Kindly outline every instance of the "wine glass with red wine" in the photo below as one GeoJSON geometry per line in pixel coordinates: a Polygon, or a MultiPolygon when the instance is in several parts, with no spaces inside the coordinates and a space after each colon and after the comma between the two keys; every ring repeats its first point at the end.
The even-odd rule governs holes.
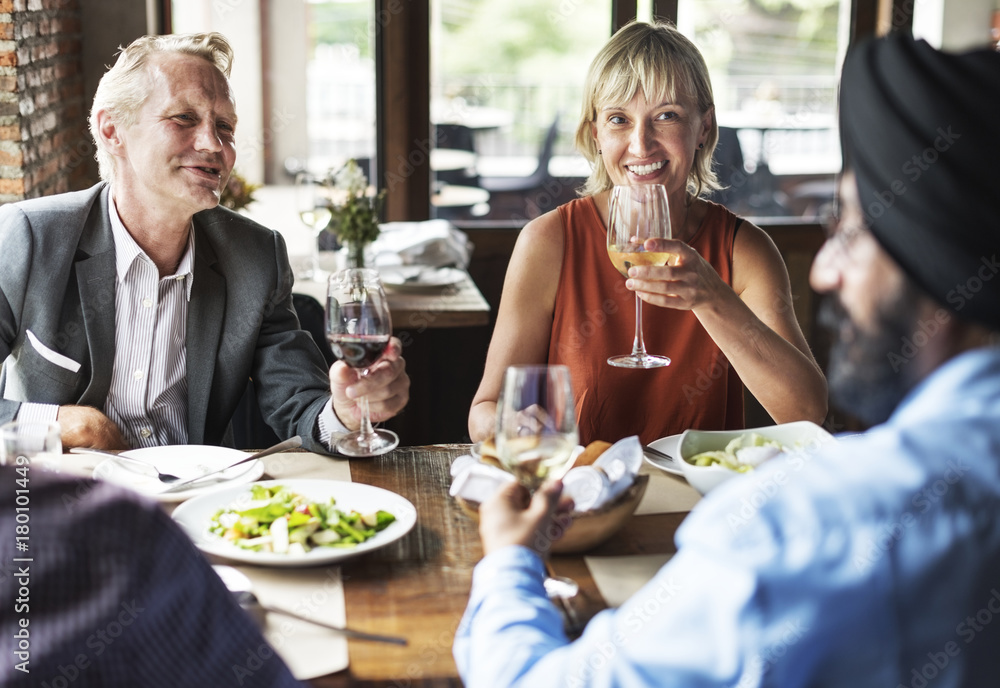
{"type": "MultiPolygon", "coordinates": [[[[370,368],[381,356],[389,344],[392,329],[389,305],[377,271],[357,268],[344,270],[329,277],[326,316],[326,328],[327,338],[336,357],[358,371],[359,378],[368,374],[370,368]]],[[[398,435],[388,430],[382,429],[375,430],[371,423],[367,396],[357,399],[362,416],[360,431],[348,434],[337,441],[335,449],[342,454],[355,457],[380,455],[394,449],[399,443],[398,435]]]]}

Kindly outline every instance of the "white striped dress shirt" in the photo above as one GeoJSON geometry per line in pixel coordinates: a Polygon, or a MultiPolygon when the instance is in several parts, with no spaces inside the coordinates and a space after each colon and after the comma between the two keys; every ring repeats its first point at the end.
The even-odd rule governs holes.
{"type": "Polygon", "coordinates": [[[187,443],[187,428],[186,333],[187,311],[193,280],[194,234],[192,225],[185,251],[173,275],[161,278],[157,267],[130,235],[119,218],[112,198],[109,212],[116,253],[116,273],[115,362],[109,394],[103,410],[119,427],[132,447],[143,447],[187,443]]]}

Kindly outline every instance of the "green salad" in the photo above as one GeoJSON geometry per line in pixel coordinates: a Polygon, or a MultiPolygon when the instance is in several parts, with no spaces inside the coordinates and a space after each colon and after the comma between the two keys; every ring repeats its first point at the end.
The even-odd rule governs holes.
{"type": "Polygon", "coordinates": [[[698,466],[705,466],[718,465],[734,471],[744,473],[751,470],[764,461],[786,450],[784,446],[775,440],[766,438],[755,432],[743,434],[729,442],[724,450],[707,451],[695,455],[687,461],[692,464],[698,466]]]}
{"type": "Polygon", "coordinates": [[[219,510],[211,519],[210,531],[243,548],[255,551],[288,554],[302,554],[316,547],[352,548],[371,538],[396,520],[395,515],[381,510],[365,514],[354,511],[344,512],[338,509],[332,496],[327,503],[309,501],[306,497],[279,486],[252,485],[251,491],[252,500],[239,510],[229,509],[219,510]]]}

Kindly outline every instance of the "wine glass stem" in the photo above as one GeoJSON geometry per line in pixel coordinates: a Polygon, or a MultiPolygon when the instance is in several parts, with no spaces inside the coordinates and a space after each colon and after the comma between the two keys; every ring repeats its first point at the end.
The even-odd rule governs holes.
{"type": "Polygon", "coordinates": [[[315,234],[313,238],[311,245],[312,271],[313,280],[319,280],[321,276],[320,269],[319,234],[315,234]]]}
{"type": "Polygon", "coordinates": [[[361,422],[358,435],[358,439],[359,443],[370,444],[371,440],[375,435],[373,426],[370,420],[370,413],[369,402],[367,396],[363,396],[358,399],[357,403],[361,413],[361,422]]]}
{"type": "Polygon", "coordinates": [[[644,344],[642,326],[642,301],[637,293],[635,296],[635,310],[636,314],[635,329],[635,333],[632,356],[638,358],[643,357],[647,355],[646,349],[644,344]]]}

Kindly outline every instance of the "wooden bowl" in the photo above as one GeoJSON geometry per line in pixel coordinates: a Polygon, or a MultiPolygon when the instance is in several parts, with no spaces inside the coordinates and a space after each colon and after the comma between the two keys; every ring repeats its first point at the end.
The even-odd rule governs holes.
{"type": "MultiPolygon", "coordinates": [[[[621,529],[634,512],[642,498],[649,480],[649,475],[637,475],[633,484],[613,501],[594,511],[571,513],[572,523],[559,539],[553,543],[550,552],[557,554],[574,554],[588,551],[605,542],[621,529]]],[[[456,498],[464,512],[478,522],[478,503],[456,498]]]]}

